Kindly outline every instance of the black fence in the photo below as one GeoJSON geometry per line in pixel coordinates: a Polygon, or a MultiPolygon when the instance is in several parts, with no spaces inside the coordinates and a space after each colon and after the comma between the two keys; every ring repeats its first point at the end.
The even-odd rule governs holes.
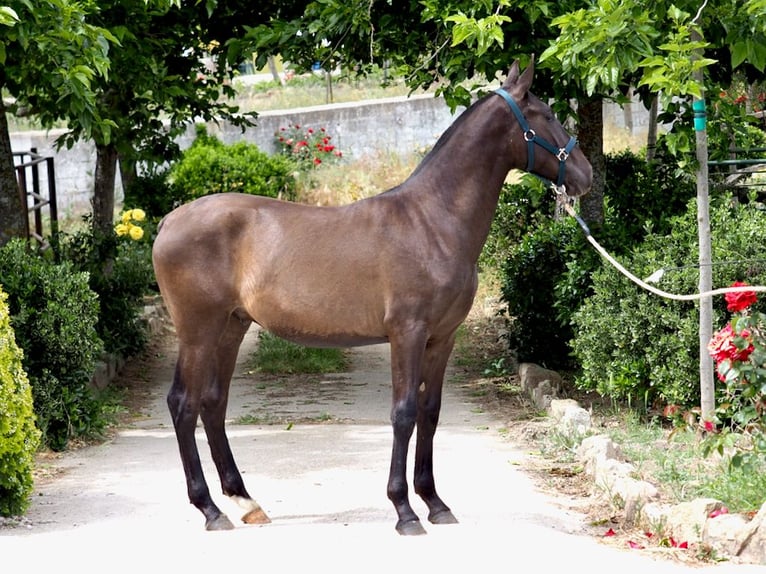
{"type": "Polygon", "coordinates": [[[58,232],[58,218],[56,197],[55,174],[53,158],[38,155],[36,147],[27,152],[13,152],[14,161],[22,204],[27,209],[26,228],[27,239],[36,241],[44,250],[50,247],[47,240],[58,232]],[[43,169],[45,170],[43,177],[40,176],[43,169]]]}

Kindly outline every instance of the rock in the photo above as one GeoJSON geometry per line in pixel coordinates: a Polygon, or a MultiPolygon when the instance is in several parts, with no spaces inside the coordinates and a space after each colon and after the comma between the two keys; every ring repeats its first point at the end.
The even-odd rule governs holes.
{"type": "MultiPolygon", "coordinates": [[[[722,514],[713,518],[708,517],[706,521],[702,534],[702,540],[712,548],[720,555],[731,556],[735,556],[740,550],[743,540],[743,536],[750,524],[745,517],[739,514],[722,514]]],[[[764,548],[761,544],[759,557],[765,557],[764,548]]]]}
{"type": "MultiPolygon", "coordinates": [[[[765,502],[753,519],[745,525],[739,532],[739,547],[733,554],[746,563],[762,564],[766,564],[766,504],[765,502]]],[[[710,520],[712,522],[727,515],[723,515],[710,520]]]]}
{"type": "Polygon", "coordinates": [[[549,406],[551,415],[557,423],[560,431],[567,436],[572,437],[580,437],[585,435],[591,428],[591,416],[589,412],[581,407],[577,402],[571,399],[552,399],[549,406]]]}
{"type": "Polygon", "coordinates": [[[618,495],[622,498],[624,505],[625,523],[628,525],[635,525],[640,524],[644,507],[649,503],[659,498],[659,492],[655,486],[648,482],[634,479],[629,477],[624,476],[617,479],[615,483],[615,489],[618,495]]]}
{"type": "Polygon", "coordinates": [[[700,498],[694,500],[677,504],[669,509],[666,519],[666,527],[669,534],[679,542],[687,541],[689,544],[702,542],[702,534],[709,516],[714,510],[721,508],[722,503],[716,499],[706,498],[700,498]]]}
{"type": "Polygon", "coordinates": [[[557,372],[543,368],[533,363],[520,363],[518,372],[522,391],[528,395],[538,409],[547,409],[552,401],[558,394],[560,390],[562,381],[561,377],[557,372]]]}
{"type": "Polygon", "coordinates": [[[612,459],[619,460],[625,460],[619,447],[607,435],[596,435],[584,439],[581,443],[577,451],[578,460],[584,465],[586,473],[593,476],[600,460],[612,459]]]}

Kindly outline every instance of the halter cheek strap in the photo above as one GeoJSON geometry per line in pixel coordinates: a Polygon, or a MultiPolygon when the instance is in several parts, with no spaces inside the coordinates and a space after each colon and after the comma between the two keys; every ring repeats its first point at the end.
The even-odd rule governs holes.
{"type": "Polygon", "coordinates": [[[565,177],[566,161],[577,143],[576,137],[571,136],[566,146],[561,148],[555,146],[542,137],[538,137],[535,131],[530,128],[521,110],[518,105],[509,93],[501,88],[494,91],[506,101],[516,117],[522,131],[524,138],[527,143],[528,155],[528,159],[526,171],[544,180],[548,181],[538,174],[533,172],[534,166],[534,159],[535,145],[538,145],[553,154],[559,161],[558,178],[556,184],[557,187],[562,187],[565,177]]]}

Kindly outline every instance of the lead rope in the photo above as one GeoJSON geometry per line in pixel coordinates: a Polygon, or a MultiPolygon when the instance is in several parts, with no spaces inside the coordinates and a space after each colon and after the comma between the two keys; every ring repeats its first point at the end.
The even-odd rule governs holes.
{"type": "Polygon", "coordinates": [[[564,208],[578,223],[583,230],[588,240],[598,253],[619,271],[629,279],[644,289],[664,298],[681,301],[690,301],[727,293],[738,292],[766,292],[766,286],[747,286],[720,288],[696,294],[674,294],[657,288],[649,284],[632,274],[611,256],[593,237],[586,223],[575,211],[568,201],[563,186],[553,186],[556,195],[563,196],[561,202],[564,208]]]}

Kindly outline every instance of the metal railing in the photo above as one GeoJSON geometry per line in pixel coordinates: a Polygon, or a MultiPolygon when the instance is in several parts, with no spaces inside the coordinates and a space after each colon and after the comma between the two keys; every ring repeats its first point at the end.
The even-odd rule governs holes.
{"type": "Polygon", "coordinates": [[[13,152],[16,173],[22,204],[27,209],[26,226],[27,240],[36,240],[42,249],[46,249],[50,247],[48,239],[58,233],[58,220],[54,165],[52,157],[45,157],[38,154],[36,148],[31,148],[30,152],[13,152]],[[45,163],[45,182],[47,189],[47,197],[43,194],[41,172],[41,165],[45,163]],[[43,217],[43,211],[47,206],[48,218],[43,217]],[[34,222],[30,226],[30,218],[34,222]]]}
{"type": "Polygon", "coordinates": [[[718,184],[727,187],[745,188],[750,187],[761,187],[766,185],[766,148],[757,147],[755,148],[737,148],[730,150],[733,158],[725,160],[710,161],[709,166],[716,168],[722,168],[711,173],[711,177],[715,178],[718,184]],[[754,154],[763,154],[762,158],[739,158],[736,156],[742,154],[749,155],[754,154]],[[758,174],[764,174],[764,178],[752,178],[758,174]]]}

